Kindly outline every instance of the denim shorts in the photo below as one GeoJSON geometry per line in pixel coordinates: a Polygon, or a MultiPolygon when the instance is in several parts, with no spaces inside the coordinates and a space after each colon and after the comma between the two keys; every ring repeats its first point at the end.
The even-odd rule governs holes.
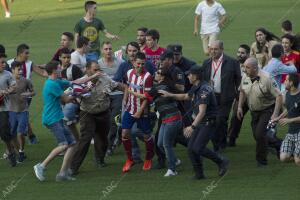
{"type": "Polygon", "coordinates": [[[18,134],[20,134],[26,136],[28,131],[29,118],[29,114],[28,111],[23,111],[25,112],[9,112],[9,120],[11,129],[11,133],[12,137],[14,137],[18,134]]]}
{"type": "Polygon", "coordinates": [[[72,103],[68,103],[63,106],[64,120],[65,121],[67,125],[72,125],[70,124],[76,123],[78,122],[79,106],[78,104],[72,103]]]}
{"type": "Polygon", "coordinates": [[[130,129],[132,128],[134,123],[136,122],[137,124],[137,128],[142,130],[144,134],[151,134],[151,130],[150,119],[149,117],[141,117],[138,119],[134,118],[128,111],[125,111],[122,118],[122,129],[130,129]]]}
{"type": "Polygon", "coordinates": [[[76,143],[76,141],[74,137],[67,126],[64,123],[62,119],[61,120],[55,123],[45,126],[52,132],[56,139],[58,144],[58,146],[63,145],[71,145],[76,143]]]}

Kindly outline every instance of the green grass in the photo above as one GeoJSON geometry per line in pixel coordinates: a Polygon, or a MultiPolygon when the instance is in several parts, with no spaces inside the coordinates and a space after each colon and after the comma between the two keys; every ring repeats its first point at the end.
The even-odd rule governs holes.
{"type": "MultiPolygon", "coordinates": [[[[38,145],[25,147],[29,158],[23,163],[14,168],[10,168],[5,161],[0,160],[0,199],[28,200],[37,199],[85,199],[94,200],[103,198],[115,200],[124,199],[162,200],[166,199],[179,200],[185,199],[198,200],[203,199],[203,194],[209,191],[207,187],[214,184],[218,181],[216,165],[205,159],[205,173],[209,178],[203,181],[191,182],[192,169],[185,149],[179,145],[175,150],[183,164],[179,169],[179,176],[169,179],[163,177],[164,171],[153,170],[149,172],[143,172],[140,165],[134,166],[132,171],[124,177],[120,170],[125,158],[123,149],[119,148],[113,157],[107,160],[109,167],[102,169],[96,169],[93,162],[93,154],[92,149],[86,158],[76,182],[56,183],[54,178],[61,164],[61,158],[57,158],[49,167],[46,173],[48,180],[43,183],[38,182],[34,176],[32,168],[35,163],[42,160],[55,145],[55,141],[47,129],[41,126],[41,114],[42,108],[41,91],[44,80],[34,75],[34,84],[37,94],[31,107],[31,119],[34,129],[40,141],[38,145]],[[23,178],[4,199],[3,194],[7,192],[6,188],[12,184],[23,178]],[[106,188],[112,185],[116,187],[106,188]]],[[[118,33],[123,22],[129,17],[134,17],[134,21],[120,32],[121,40],[113,43],[115,49],[135,39],[135,30],[141,26],[160,29],[161,37],[160,42],[162,46],[176,42],[182,43],[184,47],[184,54],[200,63],[205,59],[202,50],[200,40],[192,36],[194,11],[197,1],[191,0],[102,0],[100,4],[98,16],[103,20],[108,30],[114,33],[118,33]]],[[[281,164],[273,154],[269,156],[269,166],[262,169],[256,167],[255,156],[255,146],[249,124],[249,115],[245,122],[236,148],[227,148],[226,153],[230,160],[230,168],[228,173],[206,197],[206,199],[218,199],[255,200],[259,199],[270,200],[285,199],[294,200],[299,199],[300,180],[299,169],[293,164],[281,164]]],[[[31,46],[31,59],[36,63],[44,63],[49,60],[58,46],[61,32],[73,30],[74,25],[83,14],[82,1],[78,0],[66,0],[60,4],[57,0],[17,0],[11,5],[13,18],[7,20],[0,16],[0,43],[6,45],[8,57],[14,57],[17,44],[25,42],[31,46]],[[26,28],[22,27],[23,22],[28,24],[26,28]]],[[[300,5],[297,0],[254,0],[250,1],[242,0],[221,0],[232,20],[220,36],[225,42],[225,52],[233,57],[240,42],[251,44],[254,40],[254,30],[258,27],[263,26],[280,36],[280,19],[289,19],[293,21],[295,30],[300,30],[298,22],[300,5]]],[[[283,136],[285,129],[280,129],[280,135],[283,136]]],[[[0,148],[4,149],[2,142],[0,148]]]]}

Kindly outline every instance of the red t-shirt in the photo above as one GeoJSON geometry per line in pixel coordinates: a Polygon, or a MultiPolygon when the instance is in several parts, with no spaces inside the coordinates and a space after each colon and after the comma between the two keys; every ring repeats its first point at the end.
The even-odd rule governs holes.
{"type": "MultiPolygon", "coordinates": [[[[282,63],[285,64],[289,62],[289,61],[293,61],[295,65],[296,69],[297,67],[297,72],[300,73],[300,53],[297,51],[292,51],[292,52],[288,54],[284,54],[281,59],[282,63]]],[[[283,74],[281,79],[281,83],[285,83],[284,82],[286,79],[287,74],[283,74]]]]}
{"type": "Polygon", "coordinates": [[[157,70],[158,66],[157,66],[159,62],[160,58],[160,54],[165,51],[165,49],[161,47],[157,47],[159,48],[155,51],[154,51],[151,49],[147,47],[144,48],[144,52],[146,55],[146,59],[152,63],[157,70]]]}

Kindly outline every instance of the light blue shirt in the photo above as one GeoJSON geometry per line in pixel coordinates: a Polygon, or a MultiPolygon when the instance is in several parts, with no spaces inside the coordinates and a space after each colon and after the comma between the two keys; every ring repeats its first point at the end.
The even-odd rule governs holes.
{"type": "Polygon", "coordinates": [[[293,65],[286,65],[282,63],[282,61],[276,58],[272,58],[268,63],[262,70],[266,72],[270,73],[271,76],[274,77],[275,80],[280,90],[281,86],[281,75],[283,74],[296,73],[297,71],[296,67],[293,65]]]}
{"type": "Polygon", "coordinates": [[[60,99],[61,95],[64,93],[64,89],[69,86],[70,86],[70,82],[65,80],[55,79],[57,80],[47,79],[44,85],[43,91],[42,96],[43,94],[43,106],[42,121],[43,125],[51,125],[63,119],[64,115],[61,108],[60,99]]]}

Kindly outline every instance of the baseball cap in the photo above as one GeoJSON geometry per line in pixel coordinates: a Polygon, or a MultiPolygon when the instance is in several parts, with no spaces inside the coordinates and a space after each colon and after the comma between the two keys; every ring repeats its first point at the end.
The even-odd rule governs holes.
{"type": "Polygon", "coordinates": [[[174,54],[182,54],[182,45],[178,44],[171,44],[170,46],[169,44],[167,48],[173,51],[174,54]]]}
{"type": "Polygon", "coordinates": [[[191,74],[202,74],[203,72],[203,70],[201,66],[199,65],[193,65],[186,73],[186,75],[191,74]]]}

